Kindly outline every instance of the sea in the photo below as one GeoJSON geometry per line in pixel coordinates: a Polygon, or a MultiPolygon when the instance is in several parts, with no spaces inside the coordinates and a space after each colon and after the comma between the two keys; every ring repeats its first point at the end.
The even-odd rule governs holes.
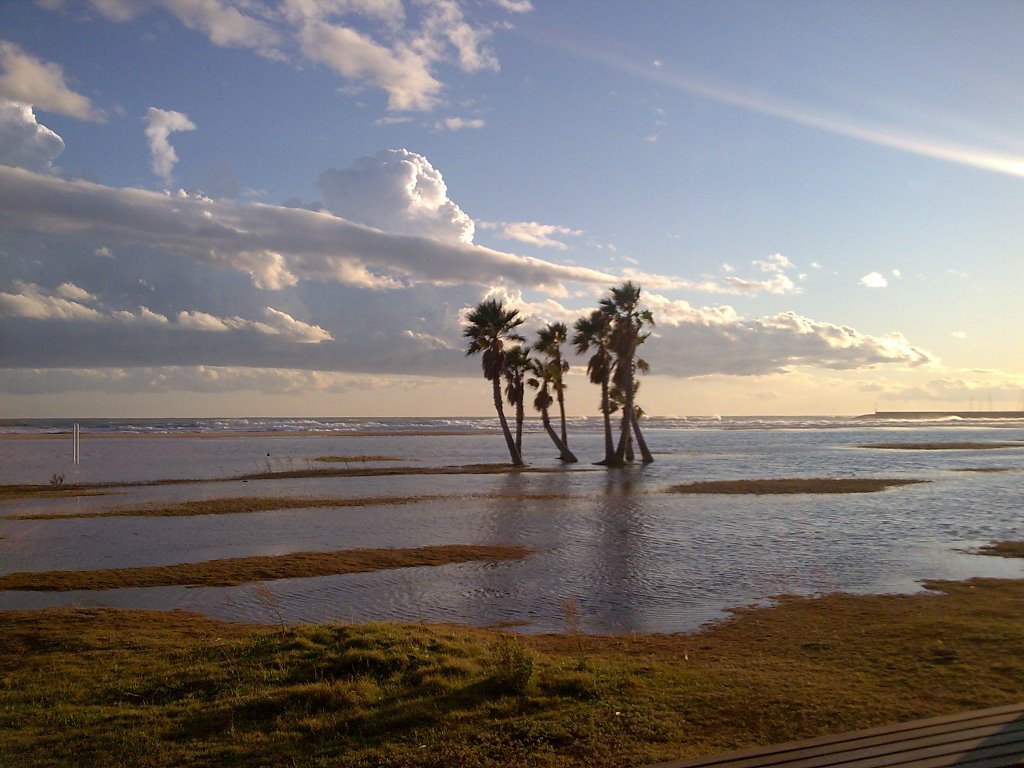
{"type": "MultiPolygon", "coordinates": [[[[1024,577],[1023,561],[976,554],[990,541],[1024,539],[1024,419],[979,416],[922,418],[840,417],[643,418],[643,430],[656,461],[613,470],[593,464],[604,452],[600,418],[568,420],[569,445],[581,461],[558,472],[418,475],[419,468],[509,461],[496,418],[0,419],[0,484],[137,483],[106,488],[98,495],[0,501],[0,573],[136,567],[307,551],[442,544],[516,544],[532,550],[524,560],[413,568],[222,587],[160,587],[54,593],[0,590],[0,609],[73,606],[192,611],[231,621],[274,623],[358,622],[376,620],[446,622],[509,627],[525,633],[561,632],[578,626],[588,633],[615,634],[691,631],[742,606],[769,605],[781,595],[914,593],[936,580],[1024,577]],[[212,497],[275,496],[367,498],[367,505],[190,517],[88,517],[92,513],[212,497]],[[703,480],[792,478],[907,478],[923,482],[872,493],[775,495],[691,495],[672,492],[672,486],[703,480]],[[289,471],[336,467],[408,467],[410,475],[287,478],[289,471]],[[948,445],[946,451],[897,447],[923,443],[948,445]],[[399,506],[373,500],[396,496],[415,498],[399,506]],[[73,442],[76,422],[81,436],[76,465],[73,442]],[[270,472],[269,479],[239,479],[245,475],[270,472]],[[177,484],[145,485],[174,478],[177,484]]],[[[557,453],[535,419],[527,419],[523,456],[532,468],[561,469],[557,453]]]]}

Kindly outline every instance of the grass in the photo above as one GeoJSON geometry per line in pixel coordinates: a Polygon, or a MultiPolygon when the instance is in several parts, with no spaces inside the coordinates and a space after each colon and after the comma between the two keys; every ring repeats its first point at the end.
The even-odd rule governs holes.
{"type": "Polygon", "coordinates": [[[978,548],[975,552],[976,554],[1012,558],[1024,558],[1024,541],[996,541],[978,548]]]}
{"type": "Polygon", "coordinates": [[[1017,448],[1024,448],[1024,442],[938,442],[904,443],[894,442],[896,443],[880,443],[859,445],[860,448],[913,450],[975,450],[1017,448]]]}
{"type": "Polygon", "coordinates": [[[463,627],[378,624],[281,628],[223,623],[190,614],[86,610],[5,612],[0,642],[0,764],[38,768],[54,766],[247,766],[369,767],[631,766],[1021,701],[1024,697],[1024,582],[1000,580],[931,584],[936,592],[906,596],[832,596],[816,599],[784,599],[774,608],[746,610],[697,634],[611,637],[512,637],[504,633],[463,627]],[[587,663],[579,664],[581,642],[587,663]]]}
{"type": "Polygon", "coordinates": [[[755,495],[778,494],[809,494],[878,492],[888,488],[920,483],[926,481],[907,479],[854,478],[784,478],[782,479],[761,479],[706,481],[671,486],[666,490],[674,493],[697,494],[751,494],[755,495]]]}
{"type": "Polygon", "coordinates": [[[164,517],[239,514],[307,508],[372,506],[377,505],[400,505],[427,502],[448,498],[443,496],[424,495],[420,496],[341,498],[264,497],[237,497],[189,501],[159,506],[124,508],[92,512],[55,513],[33,513],[5,515],[3,519],[22,520],[46,520],[107,517],[164,517]]]}
{"type": "Polygon", "coordinates": [[[328,463],[358,463],[375,462],[402,461],[403,457],[384,455],[352,455],[348,456],[323,456],[314,458],[313,461],[328,463]]]}
{"type": "Polygon", "coordinates": [[[202,483],[311,478],[425,475],[500,474],[586,472],[598,471],[592,468],[540,467],[516,467],[509,464],[473,464],[427,467],[360,467],[295,469],[259,472],[220,478],[178,478],[143,481],[65,484],[60,486],[35,484],[16,484],[0,485],[0,500],[10,500],[26,498],[48,498],[64,496],[83,496],[118,488],[178,485],[202,483]]]}
{"type": "Polygon", "coordinates": [[[487,493],[477,494],[364,497],[307,498],[303,497],[238,497],[198,500],[156,506],[128,507],[88,512],[46,513],[27,513],[7,515],[0,515],[0,519],[19,520],[42,520],[85,519],[111,517],[166,517],[241,514],[298,509],[321,508],[341,508],[371,506],[393,506],[465,499],[531,501],[569,499],[572,495],[556,493],[487,493]]]}
{"type": "Polygon", "coordinates": [[[220,559],[201,562],[170,565],[76,571],[22,572],[0,575],[0,590],[61,591],[170,586],[228,586],[275,579],[300,578],[366,572],[396,568],[432,566],[471,561],[495,561],[525,558],[532,551],[524,547],[496,545],[487,546],[450,544],[399,549],[360,549],[317,552],[297,552],[283,555],[220,559]]]}

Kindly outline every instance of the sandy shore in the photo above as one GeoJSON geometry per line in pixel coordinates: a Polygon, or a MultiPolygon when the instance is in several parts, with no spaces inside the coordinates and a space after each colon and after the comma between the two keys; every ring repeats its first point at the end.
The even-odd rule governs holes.
{"type": "MultiPolygon", "coordinates": [[[[501,432],[497,429],[451,430],[420,429],[402,429],[400,430],[342,430],[320,431],[235,431],[142,433],[128,432],[107,432],[97,433],[81,432],[82,440],[103,439],[112,438],[117,439],[172,438],[205,439],[252,437],[259,438],[290,437],[403,437],[458,436],[492,436],[501,432]]],[[[0,440],[34,440],[71,439],[72,432],[58,433],[0,433],[0,440]]]]}

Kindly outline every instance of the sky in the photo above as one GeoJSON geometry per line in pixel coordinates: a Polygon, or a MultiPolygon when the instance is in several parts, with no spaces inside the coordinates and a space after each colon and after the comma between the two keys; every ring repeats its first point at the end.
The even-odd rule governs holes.
{"type": "MultiPolygon", "coordinates": [[[[0,418],[215,416],[487,416],[494,411],[478,358],[467,358],[461,332],[465,310],[491,297],[521,311],[528,336],[549,321],[571,322],[589,312],[613,285],[635,281],[657,324],[641,353],[651,366],[638,397],[646,412],[658,416],[855,414],[881,410],[971,410],[1024,408],[1024,318],[1019,299],[1024,267],[1024,5],[1018,2],[804,2],[513,0],[11,0],[0,4],[0,418]]],[[[571,416],[597,415],[599,392],[586,378],[584,359],[572,355],[566,402],[571,416]]]]}

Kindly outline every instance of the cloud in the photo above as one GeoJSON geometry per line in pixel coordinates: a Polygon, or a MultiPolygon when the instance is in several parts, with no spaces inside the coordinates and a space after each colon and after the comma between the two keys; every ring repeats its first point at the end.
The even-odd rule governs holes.
{"type": "MultiPolygon", "coordinates": [[[[567,282],[607,285],[619,280],[615,275],[584,267],[568,266],[490,249],[457,239],[471,232],[472,222],[448,199],[440,176],[430,166],[410,161],[409,153],[399,153],[399,161],[380,175],[376,167],[354,177],[367,179],[366,196],[406,214],[400,229],[430,231],[448,239],[387,233],[326,213],[263,204],[209,199],[181,194],[176,196],[132,188],[114,188],[84,181],[69,181],[0,165],[0,228],[13,232],[21,231],[37,237],[47,234],[87,238],[106,245],[134,245],[182,254],[199,262],[247,274],[258,288],[277,289],[306,280],[328,281],[373,289],[396,288],[405,283],[464,284],[491,285],[500,280],[561,295],[567,282]]],[[[345,195],[339,194],[354,178],[342,174],[326,174],[325,197],[338,206],[345,195]]],[[[349,202],[367,215],[374,213],[375,206],[353,197],[349,202]]]]}
{"type": "Polygon", "coordinates": [[[468,119],[460,117],[451,117],[436,122],[434,126],[435,130],[443,130],[456,131],[468,129],[483,129],[486,125],[485,120],[477,118],[472,119],[468,119]]]}
{"type": "Polygon", "coordinates": [[[552,235],[579,236],[585,233],[581,230],[576,230],[564,226],[544,224],[536,222],[506,222],[486,225],[490,228],[497,228],[499,237],[513,240],[541,247],[546,247],[564,250],[568,247],[565,243],[553,238],[552,235]]]}
{"type": "Polygon", "coordinates": [[[70,282],[63,283],[52,291],[36,284],[16,281],[13,286],[16,293],[0,293],[0,316],[47,320],[98,322],[129,324],[162,325],[186,330],[208,332],[251,331],[269,335],[278,335],[298,343],[318,343],[332,340],[334,336],[320,327],[297,320],[288,314],[270,307],[263,308],[263,321],[246,319],[238,316],[220,317],[201,311],[181,310],[172,321],[142,305],[135,311],[106,309],[97,296],[70,282]]]}
{"type": "MultiPolygon", "coordinates": [[[[467,73],[499,69],[498,59],[487,43],[499,23],[480,23],[466,18],[462,4],[454,0],[416,1],[407,10],[400,0],[283,0],[272,9],[261,3],[208,0],[91,0],[92,7],[111,22],[126,22],[159,8],[188,28],[204,34],[214,45],[251,49],[268,58],[284,61],[310,62],[328,67],[350,85],[380,89],[387,94],[387,108],[392,111],[428,111],[443,103],[444,84],[436,76],[441,65],[452,63],[467,73]]],[[[509,13],[525,13],[533,8],[526,0],[504,0],[495,5],[509,13]]]]}
{"type": "Polygon", "coordinates": [[[388,94],[388,109],[400,111],[428,111],[438,104],[442,84],[431,74],[428,59],[405,45],[399,45],[392,49],[378,43],[364,34],[348,27],[321,22],[307,24],[299,34],[302,50],[309,59],[326,65],[347,79],[380,87],[388,94]]]}
{"type": "MultiPolygon", "coordinates": [[[[645,291],[643,295],[644,304],[651,310],[657,323],[652,337],[644,346],[640,354],[651,363],[654,374],[688,378],[715,375],[747,376],[785,373],[801,367],[841,370],[871,369],[884,364],[898,368],[918,367],[935,361],[930,353],[912,345],[900,333],[879,337],[863,334],[851,328],[815,320],[790,312],[755,318],[745,318],[729,305],[697,308],[688,303],[645,291]]],[[[549,322],[564,322],[570,325],[587,310],[568,307],[553,299],[528,301],[519,290],[496,286],[486,294],[521,312],[526,321],[522,327],[529,330],[549,322]]]]}
{"type": "Polygon", "coordinates": [[[359,158],[350,168],[328,170],[320,175],[318,186],[325,207],[333,213],[353,221],[393,233],[431,237],[444,242],[472,243],[475,231],[474,221],[448,196],[448,190],[441,173],[422,155],[403,149],[383,150],[372,157],[359,158]]]}
{"type": "Polygon", "coordinates": [[[276,368],[201,366],[169,366],[25,369],[0,369],[0,392],[10,395],[58,394],[76,392],[103,392],[117,394],[178,392],[206,393],[254,391],[262,394],[303,396],[313,392],[347,393],[356,391],[417,388],[420,384],[416,381],[378,377],[354,376],[339,372],[276,368]]]}
{"type": "Polygon", "coordinates": [[[866,385],[864,389],[872,392],[880,398],[890,400],[919,400],[960,404],[962,406],[979,405],[984,402],[994,402],[993,409],[1003,407],[1008,410],[1018,408],[1024,385],[1024,375],[985,369],[949,369],[944,371],[944,375],[921,384],[902,386],[894,384],[866,385]]]}
{"type": "Polygon", "coordinates": [[[645,356],[651,361],[656,373],[688,377],[713,374],[756,375],[783,372],[799,366],[841,370],[863,369],[883,365],[902,367],[916,367],[935,361],[930,353],[911,344],[899,333],[880,337],[863,334],[852,328],[815,320],[790,312],[750,319],[743,318],[730,306],[696,308],[684,301],[674,301],[656,294],[645,294],[645,302],[652,311],[658,323],[654,336],[646,345],[645,356]]]}
{"type": "Polygon", "coordinates": [[[59,135],[44,125],[38,123],[30,105],[0,99],[0,164],[20,167],[35,171],[46,172],[51,170],[51,163],[64,150],[64,143],[59,135]]]}
{"type": "Polygon", "coordinates": [[[59,65],[43,61],[27,53],[16,44],[0,40],[0,96],[13,101],[32,105],[44,111],[53,112],[84,120],[102,122],[104,118],[102,112],[94,107],[88,98],[71,90],[65,83],[62,69],[59,65]]]}
{"type": "Polygon", "coordinates": [[[170,183],[173,167],[178,161],[178,156],[168,140],[169,134],[175,132],[196,130],[196,127],[185,114],[179,112],[151,107],[147,110],[145,118],[146,125],[145,132],[148,140],[151,157],[151,167],[154,173],[170,183]]]}
{"type": "Polygon", "coordinates": [[[56,293],[63,297],[74,301],[83,302],[93,302],[97,300],[96,296],[74,284],[69,282],[65,282],[56,288],[56,293]]]}
{"type": "Polygon", "coordinates": [[[494,0],[495,4],[509,12],[516,13],[527,13],[533,11],[533,6],[531,0],[494,0]]]}
{"type": "Polygon", "coordinates": [[[886,288],[889,284],[887,278],[878,272],[872,272],[863,276],[859,281],[861,285],[870,288],[886,288]]]}
{"type": "Polygon", "coordinates": [[[60,295],[54,295],[35,285],[16,281],[13,286],[17,293],[0,292],[0,316],[31,318],[39,320],[51,319],[60,320],[79,320],[94,321],[104,319],[99,311],[80,302],[60,295]]]}

